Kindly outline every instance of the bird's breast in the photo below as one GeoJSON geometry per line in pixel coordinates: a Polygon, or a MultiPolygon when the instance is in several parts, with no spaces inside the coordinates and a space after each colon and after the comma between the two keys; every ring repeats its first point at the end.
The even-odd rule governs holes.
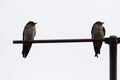
{"type": "Polygon", "coordinates": [[[35,29],[26,29],[24,32],[24,40],[33,40],[35,35],[35,31],[36,33],[35,29]]]}
{"type": "Polygon", "coordinates": [[[96,29],[95,31],[94,29],[93,35],[93,39],[104,39],[104,34],[103,30],[96,29]]]}

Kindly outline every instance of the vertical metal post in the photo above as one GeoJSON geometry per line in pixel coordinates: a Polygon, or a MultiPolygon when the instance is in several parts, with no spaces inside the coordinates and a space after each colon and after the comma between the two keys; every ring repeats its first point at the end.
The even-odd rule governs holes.
{"type": "Polygon", "coordinates": [[[105,42],[109,44],[110,52],[110,80],[117,80],[117,48],[118,40],[116,36],[109,36],[111,37],[107,40],[105,42]]]}
{"type": "Polygon", "coordinates": [[[110,80],[117,80],[117,37],[115,36],[110,36],[110,80]]]}

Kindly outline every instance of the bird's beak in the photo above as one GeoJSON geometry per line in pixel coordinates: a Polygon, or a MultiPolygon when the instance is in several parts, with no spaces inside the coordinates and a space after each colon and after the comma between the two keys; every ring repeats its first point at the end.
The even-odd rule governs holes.
{"type": "Polygon", "coordinates": [[[101,23],[104,24],[104,22],[101,23]]]}
{"type": "Polygon", "coordinates": [[[36,24],[38,23],[34,23],[34,27],[36,24]]]}

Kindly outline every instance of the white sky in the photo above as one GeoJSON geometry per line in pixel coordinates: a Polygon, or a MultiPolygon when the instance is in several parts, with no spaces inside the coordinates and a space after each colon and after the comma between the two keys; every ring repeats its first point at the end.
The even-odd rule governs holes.
{"type": "MultiPolygon", "coordinates": [[[[75,39],[80,38],[91,38],[91,28],[94,22],[99,21],[103,21],[106,23],[104,24],[106,31],[106,37],[109,37],[111,35],[115,35],[120,36],[119,26],[120,24],[120,1],[118,0],[0,0],[0,7],[1,13],[0,18],[1,22],[0,41],[0,80],[109,80],[109,47],[107,44],[103,44],[102,48],[101,49],[101,56],[100,54],[98,59],[94,57],[94,52],[92,43],[70,43],[64,44],[66,43],[57,44],[59,43],[49,44],[33,44],[33,45],[27,58],[23,60],[21,52],[22,50],[22,45],[20,44],[13,44],[12,41],[15,40],[20,40],[22,39],[22,35],[23,29],[26,23],[31,20],[37,22],[38,24],[36,25],[37,29],[37,33],[35,39],[67,39],[71,38],[75,39]]],[[[120,46],[118,46],[118,80],[120,79],[119,74],[120,76],[120,54],[119,56],[120,51],[120,49],[119,51],[120,46]]]]}

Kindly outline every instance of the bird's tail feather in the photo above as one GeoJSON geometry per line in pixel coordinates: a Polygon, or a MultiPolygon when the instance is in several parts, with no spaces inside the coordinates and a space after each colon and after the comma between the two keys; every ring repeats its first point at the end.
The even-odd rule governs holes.
{"type": "Polygon", "coordinates": [[[100,54],[100,49],[95,49],[95,57],[99,58],[98,57],[98,54],[100,54]]]}
{"type": "Polygon", "coordinates": [[[93,42],[95,54],[95,57],[98,57],[98,54],[100,54],[100,50],[102,45],[102,42],[93,42]]]}
{"type": "Polygon", "coordinates": [[[24,58],[26,58],[29,52],[32,45],[31,43],[24,43],[23,46],[22,54],[24,58]]]}
{"type": "Polygon", "coordinates": [[[96,55],[94,56],[98,58],[98,54],[94,54],[96,55]]]}

